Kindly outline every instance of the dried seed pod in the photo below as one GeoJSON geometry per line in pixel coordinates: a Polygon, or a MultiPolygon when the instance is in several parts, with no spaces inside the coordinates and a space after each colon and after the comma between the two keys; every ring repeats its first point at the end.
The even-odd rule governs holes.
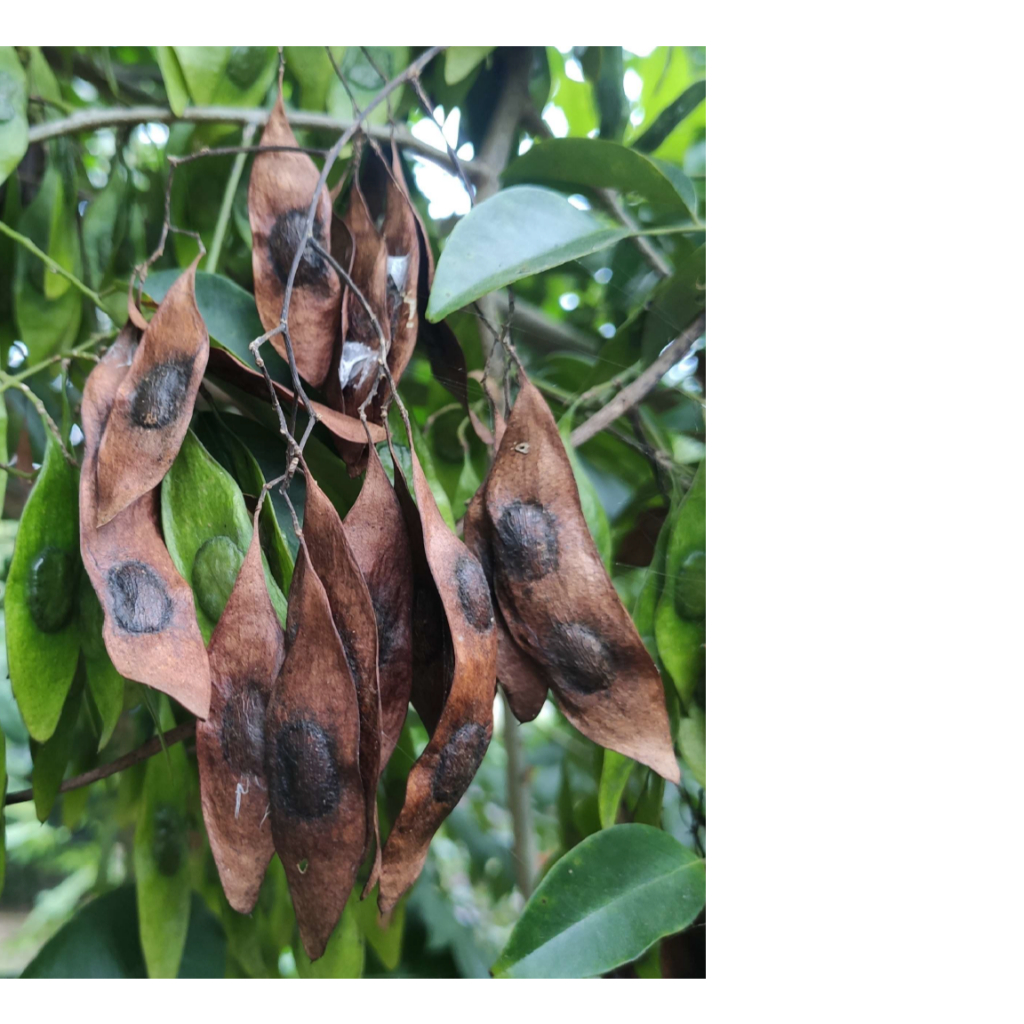
{"type": "Polygon", "coordinates": [[[267,784],[264,765],[264,722],[267,703],[284,658],[284,634],[270,599],[262,564],[257,512],[249,549],[210,642],[209,656],[212,685],[209,719],[197,723],[196,744],[204,819],[210,844],[228,903],[241,914],[249,914],[255,905],[266,869],[274,851],[271,827],[267,819],[267,784]]]}
{"type": "Polygon", "coordinates": [[[412,682],[412,617],[413,583],[409,541],[399,501],[385,473],[375,448],[370,447],[367,471],[362,488],[344,523],[350,547],[367,585],[376,621],[378,674],[381,706],[381,737],[380,766],[383,771],[399,738],[406,716],[412,682]]]}
{"type": "MultiPolygon", "coordinates": [[[[412,453],[413,484],[422,527],[425,553],[441,601],[452,642],[453,671],[447,700],[431,739],[409,774],[404,803],[385,845],[378,906],[387,914],[419,876],[432,836],[468,788],[484,756],[491,737],[497,649],[497,639],[489,589],[480,563],[447,527],[438,509],[414,450],[412,453]]],[[[401,471],[396,469],[396,482],[401,479],[401,471]]]]}
{"type": "Polygon", "coordinates": [[[325,588],[333,617],[356,689],[359,706],[359,761],[365,799],[367,845],[372,835],[376,839],[375,868],[379,862],[380,850],[376,796],[380,767],[381,743],[381,703],[378,679],[378,636],[371,595],[350,546],[339,514],[305,466],[306,494],[303,533],[312,566],[325,588]]]}
{"type": "Polygon", "coordinates": [[[495,592],[510,633],[522,650],[545,671],[550,686],[570,723],[597,743],[646,764],[670,781],[679,782],[660,675],[606,572],[584,518],[572,470],[554,420],[544,398],[520,370],[521,387],[486,484],[485,499],[492,543],[495,592]]]}
{"type": "Polygon", "coordinates": [[[209,352],[209,337],[196,303],[195,284],[196,260],[171,286],[140,341],[128,371],[117,387],[98,449],[96,525],[102,527],[135,500],[153,490],[162,479],[177,454],[189,424],[200,382],[206,369],[209,352]]]}
{"type": "MultiPolygon", "coordinates": [[[[268,332],[278,325],[292,263],[304,232],[307,215],[319,178],[319,172],[307,154],[295,152],[266,152],[254,157],[248,193],[249,216],[253,239],[252,249],[255,298],[261,321],[268,332]]],[[[308,242],[295,274],[287,324],[299,373],[314,386],[320,386],[328,372],[338,326],[341,298],[340,282],[324,256],[308,242]]],[[[280,93],[260,142],[261,147],[299,145],[289,126],[280,93]]],[[[320,192],[313,227],[313,238],[329,252],[331,235],[331,200],[326,188],[320,192]]],[[[285,338],[280,334],[270,340],[281,357],[287,358],[285,338]]]]}
{"type": "Polygon", "coordinates": [[[331,406],[350,415],[356,415],[360,405],[372,390],[377,377],[378,357],[382,344],[390,346],[390,331],[387,313],[388,289],[388,255],[384,240],[378,232],[356,176],[352,184],[348,211],[344,220],[349,232],[354,253],[351,263],[350,277],[373,312],[372,318],[363,303],[349,288],[345,292],[343,321],[345,332],[335,350],[325,388],[325,394],[331,406]]]}
{"type": "MultiPolygon", "coordinates": [[[[537,717],[546,699],[548,687],[543,670],[515,644],[496,600],[494,610],[498,641],[497,650],[497,676],[515,716],[521,722],[531,721],[537,717]]],[[[484,502],[485,483],[469,502],[463,522],[465,543],[478,559],[493,590],[493,557],[490,533],[484,502]]]]}
{"type": "Polygon", "coordinates": [[[311,566],[305,543],[301,542],[290,592],[285,660],[267,706],[264,744],[274,844],[286,873],[303,945],[311,959],[320,958],[343,910],[365,847],[365,801],[359,766],[359,705],[355,686],[333,617],[325,588],[311,566]]]}
{"type": "Polygon", "coordinates": [[[113,664],[124,677],[142,682],[168,694],[201,719],[207,717],[210,699],[210,675],[207,655],[198,626],[192,591],[175,568],[161,536],[157,490],[143,494],[104,526],[96,527],[97,455],[101,437],[120,385],[132,368],[137,331],[128,325],[86,380],[82,403],[82,423],[85,441],[80,487],[80,539],[83,562],[105,613],[103,639],[113,664]]]}

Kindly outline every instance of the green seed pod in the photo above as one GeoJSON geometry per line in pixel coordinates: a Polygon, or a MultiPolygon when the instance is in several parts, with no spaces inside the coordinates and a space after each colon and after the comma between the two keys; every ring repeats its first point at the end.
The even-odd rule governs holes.
{"type": "Polygon", "coordinates": [[[27,589],[27,601],[32,618],[39,630],[45,633],[56,633],[67,623],[74,609],[76,568],[75,561],[69,553],[49,544],[37,554],[30,565],[27,589]]]}
{"type": "Polygon", "coordinates": [[[223,613],[245,556],[240,548],[231,538],[222,535],[214,537],[204,542],[197,552],[193,563],[192,580],[195,595],[202,610],[213,622],[217,622],[223,613]]]}
{"type": "Polygon", "coordinates": [[[683,559],[680,573],[676,583],[675,599],[677,612],[688,620],[704,620],[706,603],[705,592],[706,554],[701,550],[694,550],[683,559]]]}

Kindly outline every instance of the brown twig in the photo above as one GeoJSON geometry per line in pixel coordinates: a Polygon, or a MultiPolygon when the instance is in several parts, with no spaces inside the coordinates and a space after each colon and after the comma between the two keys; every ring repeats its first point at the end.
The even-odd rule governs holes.
{"type": "Polygon", "coordinates": [[[650,366],[603,407],[573,431],[570,438],[573,445],[578,447],[611,424],[630,409],[645,399],[665,373],[682,358],[693,343],[704,333],[706,317],[703,311],[681,335],[664,350],[650,366]]]}
{"type": "MultiPolygon", "coordinates": [[[[59,792],[63,793],[87,786],[94,782],[120,772],[160,752],[165,746],[169,747],[194,735],[196,723],[192,720],[168,731],[161,736],[155,736],[134,750],[113,761],[67,780],[61,784],[59,792]]],[[[32,801],[34,791],[30,788],[7,794],[4,803],[8,805],[32,801]]]]}

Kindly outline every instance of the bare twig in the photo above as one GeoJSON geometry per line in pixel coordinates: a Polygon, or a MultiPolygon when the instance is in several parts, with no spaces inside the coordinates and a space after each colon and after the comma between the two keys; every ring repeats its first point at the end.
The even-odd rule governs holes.
{"type": "Polygon", "coordinates": [[[706,317],[703,311],[688,328],[657,357],[655,361],[629,385],[616,395],[611,401],[573,431],[570,438],[573,445],[578,447],[642,401],[654,388],[663,375],[682,358],[693,343],[704,333],[706,317]]]}
{"type": "MultiPolygon", "coordinates": [[[[152,738],[134,750],[111,762],[64,781],[58,792],[63,793],[83,787],[122,771],[161,752],[164,746],[170,746],[187,739],[195,734],[195,721],[193,720],[152,738]]],[[[34,791],[30,788],[7,794],[4,804],[9,805],[32,801],[34,791]]]]}

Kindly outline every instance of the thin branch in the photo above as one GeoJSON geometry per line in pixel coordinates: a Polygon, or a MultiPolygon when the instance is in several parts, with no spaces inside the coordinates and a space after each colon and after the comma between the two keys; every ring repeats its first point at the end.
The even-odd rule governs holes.
{"type": "Polygon", "coordinates": [[[580,446],[643,400],[654,388],[663,375],[683,357],[690,347],[705,331],[706,315],[702,312],[689,327],[657,357],[655,361],[606,405],[572,432],[570,439],[574,446],[580,446]]]}
{"type": "MultiPolygon", "coordinates": [[[[120,772],[161,752],[164,746],[169,747],[194,735],[196,724],[194,720],[178,726],[160,736],[155,736],[134,750],[113,761],[67,780],[61,784],[59,792],[63,793],[87,786],[99,780],[120,772]]],[[[9,805],[32,801],[34,791],[30,788],[7,794],[4,804],[9,805]]]]}
{"type": "MultiPolygon", "coordinates": [[[[66,118],[32,126],[29,131],[29,143],[38,142],[64,135],[91,132],[101,128],[153,122],[162,123],[214,123],[266,125],[270,111],[261,108],[189,107],[178,117],[168,107],[155,105],[80,111],[66,118]]],[[[289,110],[288,119],[293,128],[339,132],[352,130],[359,125],[355,119],[337,118],[321,113],[289,110]]],[[[400,128],[393,135],[399,145],[453,172],[458,171],[448,154],[415,137],[408,129],[400,128]]],[[[484,177],[489,172],[477,161],[462,161],[461,165],[472,181],[484,177]]],[[[364,131],[378,140],[388,142],[392,140],[392,132],[388,126],[366,125],[364,131]]]]}

